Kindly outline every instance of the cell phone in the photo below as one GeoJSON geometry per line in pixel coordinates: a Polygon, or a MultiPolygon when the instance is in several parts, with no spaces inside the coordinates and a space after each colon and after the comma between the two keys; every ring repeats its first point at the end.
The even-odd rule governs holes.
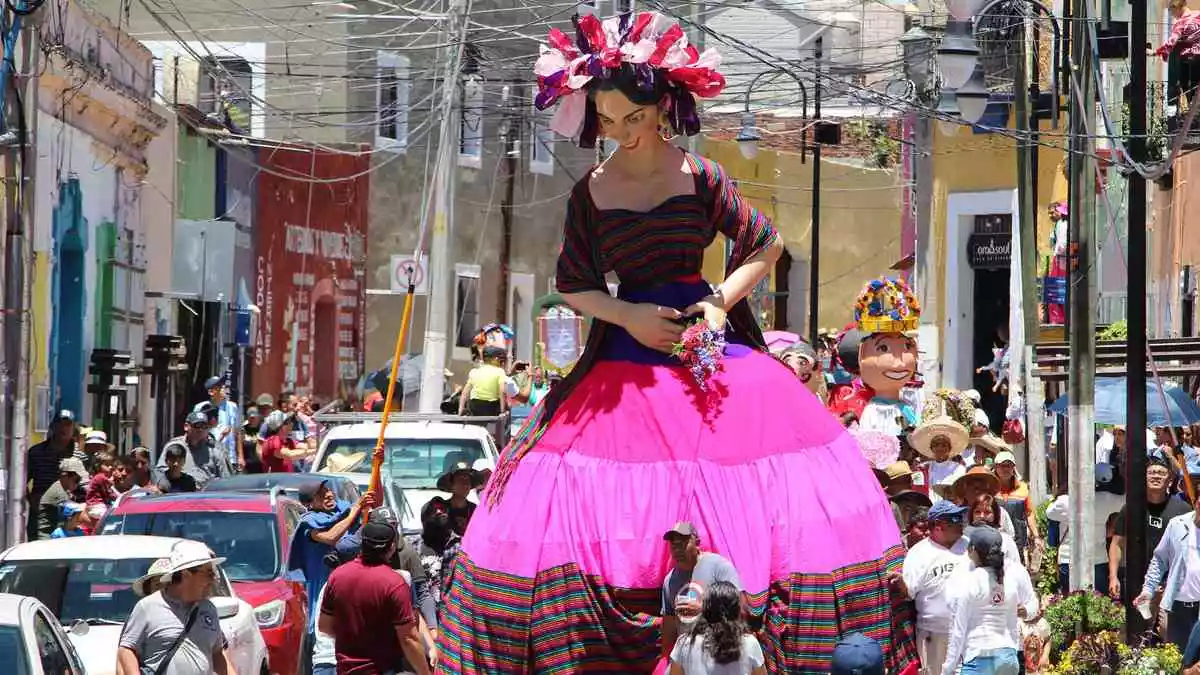
{"type": "Polygon", "coordinates": [[[514,372],[520,372],[524,371],[528,368],[529,364],[526,362],[522,361],[518,362],[514,365],[514,372]]]}

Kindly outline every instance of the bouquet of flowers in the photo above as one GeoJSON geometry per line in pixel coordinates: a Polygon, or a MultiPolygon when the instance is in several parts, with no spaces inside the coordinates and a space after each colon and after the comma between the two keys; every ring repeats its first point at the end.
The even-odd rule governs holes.
{"type": "Polygon", "coordinates": [[[671,354],[677,358],[688,368],[702,391],[708,391],[708,381],[721,367],[721,361],[726,343],[724,329],[711,327],[706,320],[702,318],[693,322],[684,330],[680,342],[675,344],[671,354]]]}

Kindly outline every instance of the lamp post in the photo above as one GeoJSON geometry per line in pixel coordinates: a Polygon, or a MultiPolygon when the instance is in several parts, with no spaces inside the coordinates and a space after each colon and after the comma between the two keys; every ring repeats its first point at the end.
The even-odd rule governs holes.
{"type": "MultiPolygon", "coordinates": [[[[812,175],[812,214],[810,266],[809,333],[811,344],[816,344],[818,329],[818,286],[820,202],[819,198],[820,176],[820,143],[814,143],[813,154],[814,159],[812,175]]],[[[757,74],[746,89],[741,130],[736,138],[741,154],[747,159],[754,159],[757,155],[758,146],[761,136],[757,128],[755,115],[750,109],[750,96],[756,85],[766,76],[786,75],[794,79],[800,91],[803,121],[808,119],[808,91],[802,80],[792,70],[774,69],[757,74]]],[[[819,78],[820,61],[822,50],[822,41],[819,37],[816,42],[817,77],[819,78]]],[[[806,133],[801,133],[801,163],[805,162],[807,144],[806,133]]],[[[820,116],[820,84],[818,78],[815,102],[816,116],[820,116]]]]}

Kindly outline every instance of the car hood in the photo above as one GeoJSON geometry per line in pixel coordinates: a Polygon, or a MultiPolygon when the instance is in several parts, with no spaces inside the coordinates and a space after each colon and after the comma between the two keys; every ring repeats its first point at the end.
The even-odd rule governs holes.
{"type": "Polygon", "coordinates": [[[280,580],[270,580],[266,581],[232,581],[234,591],[239,599],[246,602],[253,608],[257,608],[271,601],[285,599],[287,595],[287,583],[280,580]]]}
{"type": "Polygon", "coordinates": [[[69,634],[69,637],[82,661],[88,675],[115,675],[117,652],[122,627],[118,626],[100,625],[102,626],[90,626],[86,635],[69,634]]]}

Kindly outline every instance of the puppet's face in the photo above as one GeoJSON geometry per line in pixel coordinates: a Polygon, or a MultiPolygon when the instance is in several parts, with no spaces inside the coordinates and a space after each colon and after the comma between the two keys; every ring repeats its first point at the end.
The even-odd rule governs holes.
{"type": "Polygon", "coordinates": [[[888,398],[897,399],[903,386],[913,378],[917,370],[917,346],[915,340],[902,334],[888,333],[870,335],[861,343],[859,351],[860,373],[862,381],[879,395],[888,398]]]}
{"type": "Polygon", "coordinates": [[[819,363],[815,363],[810,359],[793,352],[784,355],[782,360],[795,374],[800,381],[813,393],[824,401],[824,379],[823,372],[819,363]]]}

